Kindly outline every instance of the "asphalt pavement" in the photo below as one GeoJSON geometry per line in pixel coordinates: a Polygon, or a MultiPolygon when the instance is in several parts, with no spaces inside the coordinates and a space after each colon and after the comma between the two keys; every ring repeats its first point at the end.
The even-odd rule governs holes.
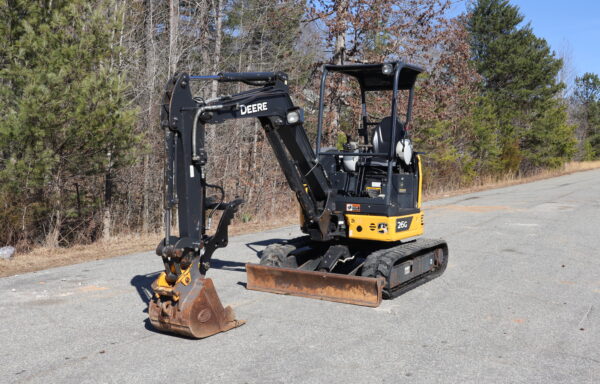
{"type": "Polygon", "coordinates": [[[146,310],[150,285],[163,264],[151,251],[0,279],[0,382],[69,383],[400,383],[600,383],[600,169],[526,184],[437,200],[425,204],[426,236],[446,239],[450,249],[450,263],[443,276],[379,307],[371,308],[245,290],[245,262],[258,262],[257,252],[270,242],[300,234],[296,226],[234,237],[227,248],[217,251],[209,276],[213,278],[222,302],[233,306],[239,318],[247,320],[245,326],[198,341],[155,332],[148,323],[146,310]]]}

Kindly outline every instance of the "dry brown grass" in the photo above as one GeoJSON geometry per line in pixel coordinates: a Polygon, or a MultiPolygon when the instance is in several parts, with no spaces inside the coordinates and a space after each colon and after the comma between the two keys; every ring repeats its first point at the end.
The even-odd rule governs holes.
{"type": "MultiPolygon", "coordinates": [[[[0,260],[0,276],[6,276],[61,266],[108,258],[126,254],[150,250],[154,249],[162,238],[162,234],[130,234],[112,237],[109,241],[101,241],[88,245],[82,245],[65,248],[58,248],[38,247],[27,253],[15,255],[11,260],[0,260]]],[[[425,199],[430,200],[530,182],[568,174],[600,168],[600,161],[592,162],[570,162],[560,169],[543,171],[533,176],[521,178],[513,177],[505,177],[500,179],[486,178],[481,178],[473,185],[467,188],[441,190],[425,193],[425,199]]],[[[264,221],[245,223],[235,223],[230,228],[230,235],[236,235],[257,232],[297,223],[298,215],[297,209],[293,209],[277,217],[264,221]]]]}
{"type": "Polygon", "coordinates": [[[32,251],[21,254],[16,254],[11,260],[0,260],[0,276],[6,276],[45,269],[60,266],[67,265],[108,258],[144,250],[148,250],[156,246],[162,237],[158,234],[147,234],[143,235],[123,235],[114,237],[109,241],[99,241],[95,243],[87,245],[79,245],[67,248],[36,247],[32,251]]]}
{"type": "MultiPolygon", "coordinates": [[[[62,266],[109,258],[139,252],[153,250],[163,238],[163,233],[157,234],[133,234],[114,236],[108,241],[100,241],[87,245],[79,245],[67,248],[36,247],[32,251],[21,254],[17,254],[10,260],[0,260],[0,277],[7,276],[62,266]]],[[[234,223],[230,228],[230,235],[237,235],[258,232],[293,224],[297,222],[297,214],[292,216],[282,217],[264,222],[252,223],[234,223]]]]}
{"type": "Polygon", "coordinates": [[[572,162],[565,164],[562,168],[547,170],[543,170],[533,175],[525,177],[519,177],[512,175],[507,175],[501,178],[493,177],[482,177],[474,181],[472,185],[462,188],[440,188],[424,192],[424,200],[432,200],[492,189],[527,183],[573,173],[591,170],[600,168],[600,161],[586,161],[584,162],[572,162]]]}

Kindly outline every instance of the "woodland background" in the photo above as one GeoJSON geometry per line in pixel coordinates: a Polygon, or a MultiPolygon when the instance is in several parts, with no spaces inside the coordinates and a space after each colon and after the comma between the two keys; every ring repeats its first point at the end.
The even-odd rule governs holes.
{"type": "MultiPolygon", "coordinates": [[[[567,53],[553,53],[545,40],[535,36],[524,15],[507,0],[470,0],[467,14],[449,16],[451,0],[0,0],[0,245],[13,244],[24,250],[39,244],[54,247],[88,243],[123,233],[150,233],[162,230],[163,133],[158,124],[163,85],[177,71],[208,75],[223,71],[286,71],[289,75],[295,103],[305,108],[309,117],[305,128],[314,136],[314,117],[321,64],[330,63],[382,62],[398,59],[423,66],[427,72],[419,79],[412,131],[418,149],[425,152],[425,185],[429,190],[461,188],[483,179],[528,175],[575,160],[592,160],[600,158],[600,79],[596,73],[575,77],[567,53]]],[[[224,185],[229,197],[240,196],[246,200],[236,220],[247,223],[296,214],[295,203],[259,126],[253,120],[242,120],[209,128],[208,137],[210,182],[224,185]]],[[[331,143],[352,129],[355,116],[354,88],[332,81],[326,120],[326,135],[331,143]]],[[[207,97],[244,88],[210,82],[195,92],[207,97]]]]}

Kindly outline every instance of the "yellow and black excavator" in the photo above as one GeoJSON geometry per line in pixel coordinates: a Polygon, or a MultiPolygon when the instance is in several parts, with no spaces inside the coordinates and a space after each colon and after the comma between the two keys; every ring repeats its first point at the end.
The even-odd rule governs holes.
{"type": "Polygon", "coordinates": [[[149,305],[149,315],[152,325],[160,330],[201,338],[234,328],[244,323],[236,319],[231,307],[223,308],[211,279],[205,277],[215,249],[227,246],[229,224],[243,200],[224,201],[224,188],[206,182],[205,167],[210,158],[205,143],[205,126],[233,119],[252,117],[259,120],[289,185],[297,197],[301,210],[301,228],[305,236],[270,245],[261,254],[260,264],[246,264],[248,289],[301,296],[367,306],[378,306],[383,298],[393,298],[442,274],[448,262],[448,246],[444,240],[421,238],[423,230],[421,157],[413,149],[409,131],[416,78],[423,71],[418,67],[400,61],[375,64],[324,65],[321,79],[316,142],[313,147],[303,126],[304,112],[291,101],[287,83],[287,74],[280,72],[221,73],[209,76],[192,76],[182,73],[172,78],[166,86],[161,113],[161,125],[165,131],[165,237],[155,251],[163,260],[165,269],[152,285],[154,296],[149,305]],[[360,89],[361,115],[356,141],[347,140],[342,149],[322,147],[327,77],[332,73],[357,82],[360,89]],[[206,100],[192,95],[190,84],[195,81],[240,82],[251,86],[251,90],[206,100]],[[372,92],[388,94],[391,99],[389,116],[372,121],[367,111],[368,95],[372,92]],[[207,217],[217,210],[223,211],[214,235],[207,235],[207,217]],[[178,208],[179,236],[170,235],[172,209],[178,208]],[[220,198],[208,198],[207,189],[220,191],[220,198]],[[401,91],[406,94],[403,113],[399,112],[401,91]]]}

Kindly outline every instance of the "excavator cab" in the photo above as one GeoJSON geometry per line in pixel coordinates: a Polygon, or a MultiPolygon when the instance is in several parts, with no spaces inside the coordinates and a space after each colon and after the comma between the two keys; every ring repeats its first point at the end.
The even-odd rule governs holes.
{"type": "MultiPolygon", "coordinates": [[[[421,160],[413,150],[408,128],[411,117],[415,83],[418,76],[422,71],[419,67],[402,63],[384,63],[380,64],[325,65],[321,81],[321,93],[317,129],[316,150],[321,162],[327,166],[328,174],[336,191],[336,210],[397,217],[415,214],[420,207],[421,190],[419,165],[421,160]],[[355,140],[346,142],[341,151],[322,148],[323,126],[327,79],[330,74],[337,74],[354,80],[358,83],[360,96],[360,122],[355,140]],[[379,107],[379,113],[386,116],[379,119],[371,117],[369,107],[379,107]],[[388,104],[381,108],[382,97],[389,97],[388,104]],[[371,94],[377,94],[378,98],[373,97],[369,106],[368,99],[371,94]]],[[[379,236],[380,231],[362,233],[355,230],[347,236],[365,238],[377,241],[395,241],[406,238],[405,233],[395,232],[396,236],[379,236]]],[[[415,225],[410,234],[417,235],[422,234],[422,228],[415,225]]]]}
{"type": "Polygon", "coordinates": [[[234,328],[244,323],[236,319],[232,309],[222,307],[212,281],[206,277],[214,250],[227,246],[229,224],[242,202],[241,198],[226,203],[224,189],[207,181],[205,170],[211,148],[206,145],[206,125],[242,118],[258,118],[289,187],[296,195],[301,211],[301,229],[306,235],[266,247],[260,254],[260,264],[246,263],[248,289],[308,297],[366,306],[378,306],[383,298],[393,298],[442,274],[448,261],[448,246],[443,240],[418,238],[423,232],[421,160],[413,150],[409,130],[415,83],[421,68],[401,62],[375,64],[324,65],[321,81],[316,143],[312,144],[304,127],[304,112],[291,100],[285,72],[220,73],[216,75],[191,76],[185,73],[177,74],[166,85],[161,112],[161,124],[165,132],[165,237],[155,251],[162,259],[165,269],[152,285],[154,296],[149,305],[150,322],[158,329],[199,338],[234,328]],[[350,140],[339,149],[322,147],[327,77],[331,72],[353,78],[359,83],[361,98],[360,124],[356,141],[350,140]],[[250,86],[248,91],[206,99],[192,95],[189,83],[194,81],[240,82],[250,86]],[[391,99],[389,115],[372,120],[367,110],[367,98],[370,92],[389,92],[391,99]],[[216,232],[210,236],[207,232],[207,221],[215,210],[223,210],[216,232]],[[170,233],[172,211],[177,207],[179,232],[176,237],[170,233]],[[207,198],[208,189],[220,191],[221,199],[207,198]],[[407,103],[405,113],[399,113],[400,100],[407,103]],[[407,98],[399,98],[400,91],[407,91],[407,98]]]}

